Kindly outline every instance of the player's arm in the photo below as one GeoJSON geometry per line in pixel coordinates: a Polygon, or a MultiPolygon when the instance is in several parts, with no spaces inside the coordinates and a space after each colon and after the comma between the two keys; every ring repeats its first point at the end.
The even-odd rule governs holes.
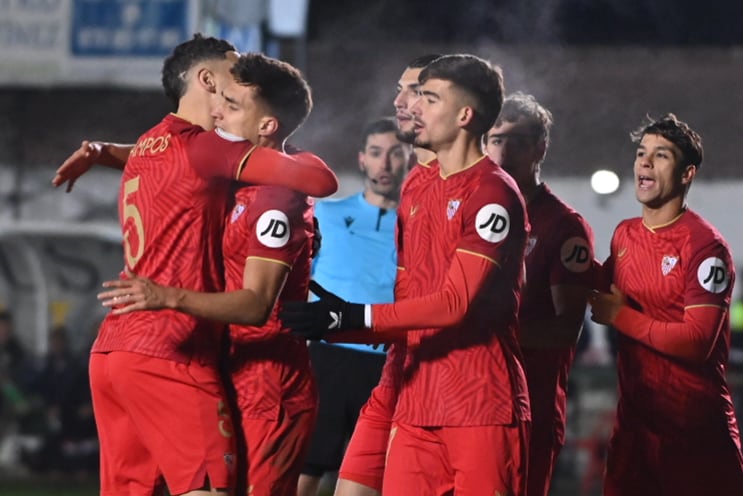
{"type": "MultiPolygon", "coordinates": [[[[550,292],[553,314],[547,317],[538,315],[521,316],[518,337],[522,347],[533,349],[548,348],[567,348],[576,345],[583,326],[588,295],[595,279],[593,273],[597,268],[594,263],[593,244],[593,232],[578,216],[565,216],[553,232],[554,244],[544,245],[551,247],[548,252],[549,258],[548,264],[550,292]]],[[[526,285],[530,285],[527,277],[526,285]]]]}
{"type": "Polygon", "coordinates": [[[70,192],[77,179],[95,165],[100,165],[119,170],[123,170],[130,152],[134,145],[128,144],[119,144],[84,140],[79,148],[64,161],[57,170],[52,182],[55,187],[67,183],[66,191],[70,192]]]}
{"type": "MultiPolygon", "coordinates": [[[[395,340],[395,337],[388,334],[376,333],[369,329],[358,329],[330,334],[324,337],[327,342],[334,343],[351,343],[370,344],[374,345],[385,344],[395,340]]],[[[404,250],[401,233],[403,216],[398,216],[396,228],[396,242],[397,268],[394,289],[394,300],[399,300],[404,299],[407,294],[408,273],[405,267],[405,261],[404,250]]]]}
{"type": "Polygon", "coordinates": [[[519,325],[519,341],[522,346],[530,349],[571,347],[576,344],[582,330],[585,314],[587,298],[589,291],[585,286],[561,284],[551,286],[551,294],[555,313],[554,317],[539,319],[522,320],[519,325]]]}
{"type": "MultiPolygon", "coordinates": [[[[369,329],[387,339],[401,338],[405,332],[425,328],[453,326],[462,321],[486,280],[498,266],[493,260],[468,251],[456,251],[446,276],[446,281],[440,291],[427,295],[386,304],[367,304],[349,303],[315,285],[310,288],[321,298],[314,302],[284,302],[280,317],[283,323],[298,335],[315,336],[318,332],[333,333],[346,330],[369,329]]],[[[361,342],[374,343],[369,340],[361,342]]]]}
{"type": "Polygon", "coordinates": [[[441,290],[424,296],[396,301],[395,303],[366,305],[366,326],[377,332],[405,331],[424,328],[437,328],[454,326],[463,320],[486,280],[497,267],[495,261],[474,253],[458,250],[455,254],[446,275],[445,282],[441,290]]]}
{"type": "Polygon", "coordinates": [[[244,268],[242,289],[218,293],[194,291],[180,288],[159,285],[149,279],[137,277],[105,282],[103,286],[109,289],[97,295],[103,306],[113,307],[112,313],[116,315],[141,310],[171,309],[202,318],[228,323],[257,326],[263,326],[270,315],[286,279],[290,268],[286,265],[272,261],[249,257],[244,268]]]}
{"type": "Polygon", "coordinates": [[[632,308],[626,303],[626,299],[619,289],[612,285],[610,293],[594,292],[589,300],[592,306],[592,318],[595,322],[612,326],[622,333],[664,354],[696,363],[702,363],[708,358],[724,325],[727,309],[714,305],[702,305],[686,307],[682,322],[668,322],[655,319],[632,308]]]}
{"type": "Polygon", "coordinates": [[[322,159],[309,152],[302,152],[292,155],[268,148],[258,147],[250,154],[245,165],[239,172],[237,176],[238,180],[252,184],[275,185],[283,186],[316,197],[326,197],[336,193],[339,185],[337,177],[322,159]]]}
{"type": "Polygon", "coordinates": [[[270,185],[283,186],[308,195],[318,197],[330,196],[338,190],[338,178],[323,160],[309,152],[301,152],[291,155],[271,148],[255,146],[249,141],[218,129],[210,132],[197,132],[190,138],[187,150],[190,161],[197,173],[203,177],[219,177],[259,185],[270,185]]]}

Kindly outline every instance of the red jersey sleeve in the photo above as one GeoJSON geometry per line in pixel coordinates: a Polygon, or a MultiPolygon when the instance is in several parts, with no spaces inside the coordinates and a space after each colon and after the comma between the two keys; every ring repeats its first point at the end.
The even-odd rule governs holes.
{"type": "Polygon", "coordinates": [[[239,172],[238,179],[244,182],[259,184],[274,184],[287,187],[314,197],[324,197],[329,196],[336,192],[339,184],[336,176],[323,160],[309,152],[301,152],[295,155],[288,155],[269,148],[257,147],[249,156],[246,164],[239,172]]]}
{"type": "Polygon", "coordinates": [[[496,267],[492,260],[466,252],[457,252],[449,268],[444,286],[441,291],[425,296],[397,301],[390,304],[372,304],[372,329],[376,332],[402,331],[433,327],[447,327],[455,325],[463,319],[483,284],[492,270],[496,267]]]}
{"type": "Polygon", "coordinates": [[[712,351],[720,333],[724,326],[725,311],[718,307],[703,306],[687,308],[684,313],[684,322],[666,322],[657,320],[625,305],[620,310],[614,322],[614,326],[624,334],[631,337],[664,354],[697,363],[702,363],[707,359],[712,351]]]}
{"type": "Polygon", "coordinates": [[[322,159],[308,152],[301,152],[295,155],[289,155],[270,148],[258,147],[247,140],[241,139],[219,130],[205,132],[199,129],[189,142],[187,152],[190,160],[199,175],[206,178],[214,177],[237,180],[252,184],[283,186],[313,196],[321,197],[328,196],[336,192],[338,188],[338,178],[322,159]]]}
{"type": "Polygon", "coordinates": [[[716,238],[708,237],[706,242],[700,236],[695,238],[689,249],[691,256],[690,266],[686,273],[686,291],[684,295],[684,307],[703,305],[709,305],[728,308],[730,304],[734,277],[734,266],[729,249],[716,238]]]}
{"type": "Polygon", "coordinates": [[[305,212],[307,208],[307,198],[290,189],[277,186],[265,186],[259,188],[244,217],[247,228],[248,237],[245,241],[247,248],[247,258],[259,258],[283,264],[290,268],[304,248],[308,240],[307,231],[305,227],[305,212]]]}
{"type": "Polygon", "coordinates": [[[515,243],[517,249],[513,249],[514,243],[506,242],[513,236],[525,238],[525,209],[523,201],[516,191],[506,186],[505,182],[497,181],[488,181],[479,187],[467,201],[462,206],[463,211],[462,222],[462,237],[457,247],[457,251],[471,253],[488,259],[501,266],[515,259],[523,260],[524,243],[515,243]]]}
{"type": "Polygon", "coordinates": [[[186,149],[190,163],[200,176],[206,178],[219,178],[235,180],[249,155],[256,147],[252,142],[217,131],[204,131],[203,129],[194,127],[186,149]]]}
{"type": "Polygon", "coordinates": [[[562,218],[559,229],[553,230],[553,237],[555,249],[551,252],[554,258],[549,265],[550,269],[549,279],[550,285],[571,285],[591,287],[592,283],[592,265],[594,257],[593,242],[593,233],[578,215],[569,215],[562,218]]]}

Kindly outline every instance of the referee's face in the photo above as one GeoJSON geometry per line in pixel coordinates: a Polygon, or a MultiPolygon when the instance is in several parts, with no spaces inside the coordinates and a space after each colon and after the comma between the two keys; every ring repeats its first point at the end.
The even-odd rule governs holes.
{"type": "Polygon", "coordinates": [[[365,149],[359,152],[359,166],[366,177],[366,187],[374,193],[388,198],[397,197],[405,175],[412,151],[411,145],[400,141],[394,132],[379,133],[371,134],[367,137],[365,149]]]}

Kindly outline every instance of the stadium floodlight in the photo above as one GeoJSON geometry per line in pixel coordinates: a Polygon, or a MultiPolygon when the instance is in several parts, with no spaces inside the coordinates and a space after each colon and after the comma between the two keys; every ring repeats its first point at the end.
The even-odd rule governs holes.
{"type": "Polygon", "coordinates": [[[620,185],[620,179],[615,172],[608,170],[597,170],[592,175],[590,181],[591,187],[596,194],[601,195],[608,195],[617,191],[620,185]]]}

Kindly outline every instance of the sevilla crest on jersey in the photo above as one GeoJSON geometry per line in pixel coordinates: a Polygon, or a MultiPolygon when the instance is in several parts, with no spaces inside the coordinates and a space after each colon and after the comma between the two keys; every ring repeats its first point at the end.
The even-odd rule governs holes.
{"type": "Polygon", "coordinates": [[[678,257],[666,255],[662,259],[661,266],[662,274],[665,276],[669,274],[676,265],[678,261],[678,257]]]}
{"type": "Polygon", "coordinates": [[[244,204],[236,204],[232,212],[230,221],[232,223],[236,222],[241,215],[242,215],[246,208],[244,204]]]}
{"type": "Polygon", "coordinates": [[[461,200],[457,199],[451,199],[448,201],[447,210],[447,216],[448,220],[452,219],[456,213],[461,203],[461,200]]]}

